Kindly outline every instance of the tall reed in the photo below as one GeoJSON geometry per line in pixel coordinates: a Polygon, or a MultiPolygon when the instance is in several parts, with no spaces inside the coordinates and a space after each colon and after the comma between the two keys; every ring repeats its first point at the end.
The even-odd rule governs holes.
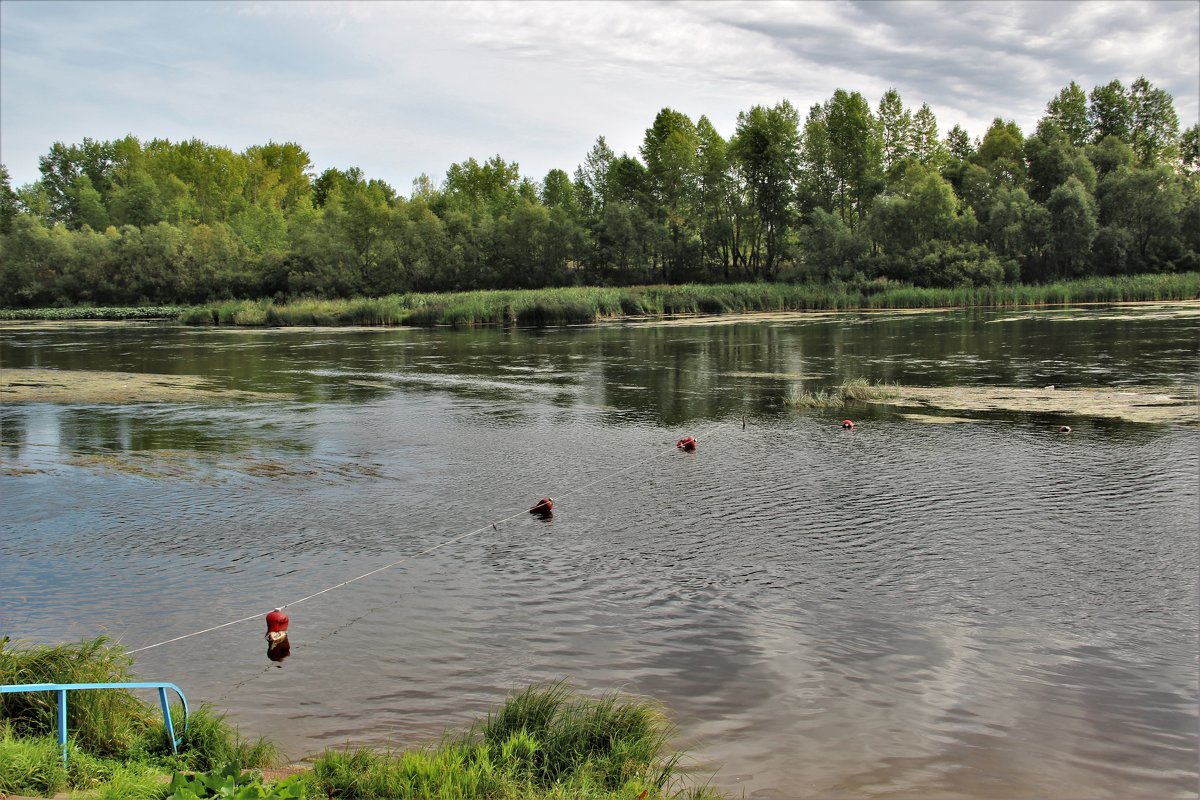
{"type": "Polygon", "coordinates": [[[438,294],[418,293],[338,300],[300,299],[284,303],[265,301],[232,301],[186,310],[179,319],[187,324],[253,325],[468,326],[483,325],[553,326],[590,323],[622,317],[781,311],[828,311],[973,307],[1004,307],[1077,303],[1183,300],[1200,299],[1200,273],[1161,274],[1101,277],[1037,285],[1017,284],[981,287],[929,288],[887,281],[865,281],[831,284],[746,283],[715,285],[698,284],[622,287],[575,287],[526,290],[487,290],[438,294]]]}

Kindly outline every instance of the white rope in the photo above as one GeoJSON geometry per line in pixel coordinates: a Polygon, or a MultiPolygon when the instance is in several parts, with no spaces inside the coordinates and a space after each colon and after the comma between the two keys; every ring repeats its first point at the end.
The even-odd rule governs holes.
{"type": "MultiPolygon", "coordinates": [[[[414,559],[421,557],[449,545],[491,529],[502,523],[524,516],[529,512],[523,510],[447,540],[428,548],[311,594],[278,606],[279,609],[286,609],[414,559]]],[[[127,651],[127,654],[133,654],[204,634],[262,617],[262,611],[241,618],[127,651]]],[[[638,467],[675,450],[675,445],[669,450],[661,451],[560,494],[559,499],[575,494],[597,484],[605,482],[618,475],[629,472],[638,467]]],[[[698,437],[698,441],[705,439],[721,428],[725,423],[720,423],[698,437]]]]}

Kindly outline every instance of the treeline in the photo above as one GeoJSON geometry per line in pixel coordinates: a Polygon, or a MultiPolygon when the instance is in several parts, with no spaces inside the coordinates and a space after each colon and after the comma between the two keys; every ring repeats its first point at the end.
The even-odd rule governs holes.
{"type": "Polygon", "coordinates": [[[1200,128],[1181,132],[1171,95],[1140,77],[1127,88],[1118,79],[1087,92],[1073,82],[1052,98],[1032,135],[998,116],[980,139],[955,126],[943,136],[928,104],[913,110],[891,89],[873,107],[860,93],[840,90],[802,116],[788,101],[740,113],[732,137],[724,139],[704,115],[695,121],[668,107],[657,115],[636,155],[614,153],[601,136],[572,175],[557,168],[535,182],[499,156],[453,164],[440,183],[422,175],[406,197],[356,168],[316,171],[307,153],[296,143],[258,145],[240,153],[196,140],[55,143],[39,161],[41,180],[15,189],[0,166],[0,305],[10,307],[208,302],[227,299],[378,296],[400,293],[590,285],[755,281],[825,282],[883,280],[942,287],[992,286],[1012,281],[1043,282],[1088,276],[1200,270],[1200,128]]]}

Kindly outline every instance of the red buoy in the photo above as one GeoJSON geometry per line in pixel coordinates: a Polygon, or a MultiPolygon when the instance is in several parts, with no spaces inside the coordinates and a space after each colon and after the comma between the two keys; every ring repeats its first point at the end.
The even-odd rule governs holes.
{"type": "Polygon", "coordinates": [[[852,429],[855,427],[855,423],[851,419],[846,419],[842,421],[841,426],[844,429],[852,429]]]}
{"type": "Polygon", "coordinates": [[[697,442],[695,438],[689,435],[677,441],[676,447],[685,451],[694,451],[697,447],[697,442]]]}
{"type": "Polygon", "coordinates": [[[534,506],[529,509],[529,513],[544,517],[550,516],[553,508],[553,502],[552,498],[547,497],[539,500],[534,506]]]}
{"type": "Polygon", "coordinates": [[[286,639],[288,634],[289,617],[283,612],[281,608],[276,608],[266,615],[267,629],[266,637],[269,642],[276,643],[286,639]]]}
{"type": "Polygon", "coordinates": [[[1062,433],[1070,433],[1072,429],[1068,426],[1064,425],[1059,427],[1059,432],[1062,433]]]}

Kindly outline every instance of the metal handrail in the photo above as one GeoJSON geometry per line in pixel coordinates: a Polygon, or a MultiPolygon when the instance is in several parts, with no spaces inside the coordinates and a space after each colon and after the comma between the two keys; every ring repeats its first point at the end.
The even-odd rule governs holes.
{"type": "Polygon", "coordinates": [[[173,752],[178,753],[178,747],[182,742],[182,737],[176,738],[167,695],[168,689],[174,691],[182,701],[184,716],[184,734],[186,734],[189,714],[188,704],[183,692],[177,685],[167,682],[119,682],[117,683],[81,683],[59,684],[54,683],[34,684],[0,685],[0,694],[54,691],[58,696],[58,739],[61,746],[64,766],[67,762],[67,692],[73,690],[124,689],[157,689],[166,729],[171,742],[173,752]]]}

